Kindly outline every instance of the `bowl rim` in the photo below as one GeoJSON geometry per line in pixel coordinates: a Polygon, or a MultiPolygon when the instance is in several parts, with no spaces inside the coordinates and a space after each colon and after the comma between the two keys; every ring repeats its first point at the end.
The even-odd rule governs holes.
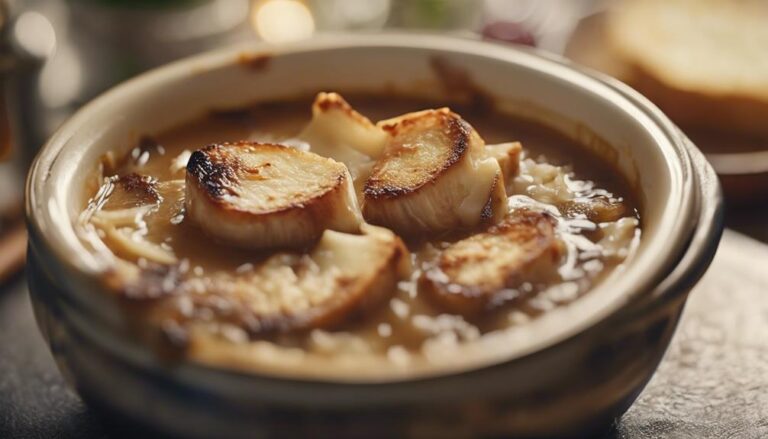
{"type": "MultiPolygon", "coordinates": [[[[106,92],[86,105],[60,127],[41,150],[30,169],[26,187],[26,211],[30,237],[39,248],[53,256],[53,260],[63,272],[91,276],[101,275],[96,262],[86,260],[88,256],[74,250],[71,236],[64,236],[59,223],[65,218],[70,230],[73,222],[50,195],[52,188],[51,170],[70,137],[82,126],[86,125],[91,114],[110,107],[112,102],[152,83],[176,80],[189,75],[190,69],[201,72],[230,66],[238,55],[245,53],[279,55],[326,50],[339,50],[364,47],[374,48],[379,47],[478,54],[513,64],[523,64],[532,69],[563,77],[596,93],[607,93],[619,100],[639,118],[644,118],[643,127],[653,131],[669,167],[671,183],[669,199],[666,206],[675,209],[664,209],[658,223],[659,235],[643,252],[658,255],[654,260],[647,260],[645,270],[653,275],[638,279],[633,288],[616,294],[609,304],[596,312],[583,325],[518,355],[460,371],[380,381],[385,383],[402,382],[461,374],[491,367],[547,349],[597,325],[645,291],[651,291],[672,269],[683,254],[698,219],[696,210],[700,208],[697,193],[695,170],[677,129],[661,111],[635,91],[620,82],[578,66],[562,58],[533,49],[522,49],[470,39],[417,33],[387,32],[377,34],[333,35],[283,46],[254,42],[221,49],[178,61],[140,75],[106,92]]],[[[302,380],[227,369],[227,373],[272,379],[302,380]]],[[[215,370],[220,368],[185,362],[189,365],[215,370]]],[[[310,379],[314,384],[326,380],[310,379]]],[[[361,384],[371,384],[367,379],[361,384]]]]}

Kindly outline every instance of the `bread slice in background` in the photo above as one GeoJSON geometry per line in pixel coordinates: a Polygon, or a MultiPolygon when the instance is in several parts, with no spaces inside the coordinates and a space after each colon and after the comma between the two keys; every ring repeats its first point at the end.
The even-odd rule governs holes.
{"type": "Polygon", "coordinates": [[[621,79],[633,86],[655,103],[676,122],[686,128],[730,132],[749,137],[768,138],[768,0],[625,0],[616,4],[607,15],[605,23],[606,46],[627,68],[623,68],[621,79]]]}

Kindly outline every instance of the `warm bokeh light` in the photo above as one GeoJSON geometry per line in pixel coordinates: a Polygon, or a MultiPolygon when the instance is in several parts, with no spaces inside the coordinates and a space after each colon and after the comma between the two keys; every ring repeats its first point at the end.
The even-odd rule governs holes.
{"type": "Polygon", "coordinates": [[[258,35],[266,41],[277,43],[295,41],[310,37],[314,33],[315,25],[312,14],[303,2],[296,0],[263,0],[255,3],[252,14],[252,23],[258,35]]]}
{"type": "Polygon", "coordinates": [[[54,51],[56,40],[54,30],[49,20],[41,14],[33,11],[23,13],[19,16],[14,27],[14,34],[17,44],[30,55],[41,58],[45,58],[54,51]]]}

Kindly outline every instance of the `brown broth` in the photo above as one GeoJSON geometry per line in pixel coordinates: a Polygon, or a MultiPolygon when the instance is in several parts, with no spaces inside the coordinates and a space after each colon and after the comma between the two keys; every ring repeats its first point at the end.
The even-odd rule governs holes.
{"type": "MultiPolygon", "coordinates": [[[[546,305],[537,294],[513,302],[473,320],[467,320],[446,314],[421,297],[414,281],[403,281],[389,303],[361,320],[350,321],[333,331],[350,334],[365,341],[372,351],[385,353],[395,346],[415,352],[429,340],[441,337],[441,332],[450,334],[459,341],[469,341],[487,332],[523,322],[561,303],[566,303],[585,293],[605,276],[620,260],[605,259],[595,274],[573,281],[578,285],[563,299],[546,305]]],[[[141,147],[134,148],[113,170],[107,169],[106,174],[126,175],[133,173],[150,176],[161,182],[184,179],[184,170],[171,171],[172,161],[186,150],[193,151],[209,144],[245,140],[279,140],[295,136],[310,119],[311,98],[303,100],[267,103],[232,111],[212,110],[210,114],[144,140],[141,147]]],[[[594,183],[594,190],[612,195],[623,204],[627,217],[639,218],[634,199],[626,179],[608,164],[569,138],[541,124],[515,118],[485,109],[452,105],[452,109],[462,115],[489,144],[519,140],[531,158],[545,157],[547,163],[569,166],[576,178],[588,180],[594,183]]],[[[253,264],[267,256],[234,248],[215,242],[188,220],[173,224],[181,213],[180,205],[170,189],[161,186],[161,194],[175,203],[163,202],[158,210],[145,218],[146,223],[174,225],[167,227],[149,227],[144,236],[149,241],[166,246],[198,276],[217,271],[234,272],[245,264],[253,264]]],[[[415,99],[355,95],[347,97],[354,108],[374,121],[389,118],[403,113],[440,106],[434,103],[415,99]]],[[[270,340],[282,346],[290,346],[313,350],[311,338],[317,336],[305,332],[273,335],[258,335],[252,337],[270,340]]],[[[430,258],[429,246],[438,246],[442,243],[409,242],[417,269],[430,258]]],[[[167,308],[149,301],[150,314],[164,318],[167,308]]],[[[600,232],[575,232],[592,241],[600,238],[600,232]]],[[[126,207],[115,200],[107,200],[117,207],[126,207]]],[[[634,243],[638,238],[639,230],[632,239],[634,243]]],[[[94,196],[95,190],[91,189],[88,196],[94,196]]]]}

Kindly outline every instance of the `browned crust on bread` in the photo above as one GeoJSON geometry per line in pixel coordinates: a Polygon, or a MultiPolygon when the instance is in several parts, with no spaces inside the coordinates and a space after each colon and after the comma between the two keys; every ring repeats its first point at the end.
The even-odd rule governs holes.
{"type": "MultiPolygon", "coordinates": [[[[428,184],[432,184],[439,176],[459,161],[467,152],[470,146],[473,129],[469,124],[447,108],[429,111],[429,116],[437,117],[446,125],[448,136],[451,142],[449,155],[440,168],[432,172],[430,176],[418,184],[410,187],[395,186],[383,179],[378,175],[383,167],[383,163],[393,156],[402,153],[402,147],[387,148],[382,159],[375,165],[369,178],[364,185],[363,192],[366,198],[375,199],[385,199],[397,197],[410,193],[416,192],[422,187],[428,184]]],[[[380,127],[387,132],[396,140],[398,134],[419,122],[418,117],[409,117],[401,120],[394,124],[385,124],[380,127]]]]}
{"type": "Polygon", "coordinates": [[[239,160],[235,157],[225,152],[223,148],[227,146],[240,145],[245,145],[246,142],[233,144],[211,144],[200,150],[193,152],[187,164],[186,170],[188,175],[187,182],[190,182],[189,176],[195,177],[191,182],[197,185],[204,193],[208,195],[213,202],[217,202],[222,195],[231,194],[230,186],[237,183],[237,175],[236,170],[239,165],[239,160]],[[222,162],[215,162],[211,160],[211,154],[219,155],[226,161],[222,162]]]}
{"type": "Polygon", "coordinates": [[[341,111],[356,121],[366,126],[375,127],[375,125],[367,118],[353,109],[349,103],[340,95],[334,92],[322,92],[317,95],[313,105],[315,109],[323,113],[333,110],[341,111]]]}
{"type": "MultiPolygon", "coordinates": [[[[225,195],[236,195],[231,188],[237,185],[242,173],[246,172],[258,175],[258,169],[249,169],[235,156],[226,151],[226,147],[264,148],[280,150],[290,154],[309,154],[291,147],[278,144],[267,144],[245,141],[230,143],[212,144],[192,154],[187,165],[187,184],[192,184],[199,188],[201,193],[205,195],[205,200],[231,214],[244,216],[257,215],[281,214],[297,208],[306,209],[324,205],[324,201],[339,191],[343,190],[343,184],[347,177],[343,166],[338,167],[338,174],[333,183],[324,188],[324,192],[318,192],[308,199],[299,199],[283,206],[263,211],[253,212],[241,209],[224,200],[225,195]],[[210,160],[212,155],[218,155],[220,160],[214,161],[210,160]]],[[[325,208],[319,207],[318,214],[325,208]]],[[[269,162],[264,166],[272,166],[269,162]]]]}
{"type": "Polygon", "coordinates": [[[494,224],[501,220],[501,217],[506,210],[507,209],[494,209],[494,206],[506,205],[506,193],[504,186],[503,175],[499,175],[497,174],[491,187],[488,199],[481,212],[481,221],[483,224],[490,225],[494,224]]]}
{"type": "Polygon", "coordinates": [[[505,289],[515,289],[525,281],[535,282],[539,280],[544,272],[555,266],[554,262],[560,258],[560,251],[554,235],[555,220],[548,213],[522,209],[507,216],[502,222],[491,227],[484,232],[453,244],[441,253],[435,266],[424,273],[419,281],[420,288],[434,302],[448,311],[467,316],[473,316],[500,304],[494,301],[495,296],[505,289]],[[484,278],[480,283],[470,284],[462,283],[456,279],[470,265],[482,265],[495,256],[481,249],[468,250],[460,246],[473,242],[482,247],[495,245],[494,241],[482,242],[487,238],[507,240],[523,247],[523,256],[501,269],[498,278],[484,278]],[[537,267],[539,262],[543,263],[541,267],[537,267]]]}

